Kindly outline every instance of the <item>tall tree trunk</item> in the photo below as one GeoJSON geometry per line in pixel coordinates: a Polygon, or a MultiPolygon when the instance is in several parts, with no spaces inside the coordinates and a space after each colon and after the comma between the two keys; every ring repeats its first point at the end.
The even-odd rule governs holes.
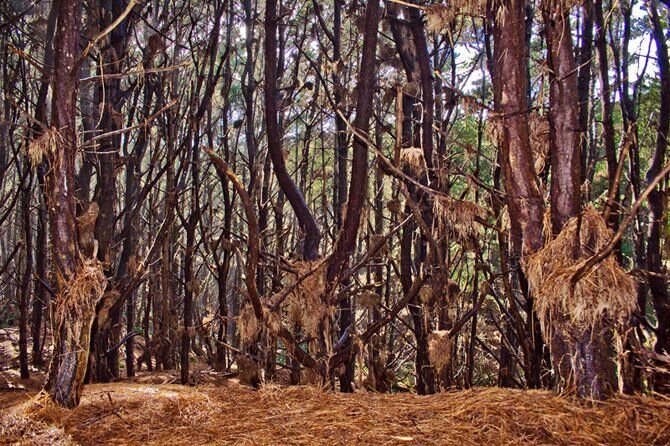
{"type": "MultiPolygon", "coordinates": [[[[663,262],[661,252],[661,239],[662,229],[667,223],[667,218],[662,188],[659,184],[649,196],[649,218],[647,252],[646,254],[647,268],[650,273],[647,278],[658,322],[657,332],[657,339],[653,349],[658,353],[666,355],[670,354],[670,297],[668,293],[668,283],[663,277],[663,262]]],[[[651,182],[659,173],[664,165],[670,127],[670,65],[667,42],[664,29],[657,9],[656,0],[651,0],[647,5],[647,9],[652,28],[652,35],[656,46],[658,63],[661,81],[660,104],[660,111],[658,119],[655,151],[649,168],[646,174],[646,181],[651,182]]],[[[652,376],[653,385],[655,390],[666,394],[670,393],[670,374],[657,369],[652,376]]]]}
{"type": "Polygon", "coordinates": [[[615,232],[618,229],[619,221],[619,183],[615,183],[616,177],[617,161],[615,141],[615,133],[613,121],[613,110],[609,77],[609,69],[607,49],[605,23],[604,21],[602,0],[596,0],[593,6],[596,29],[596,33],[595,44],[598,56],[598,68],[600,83],[600,89],[602,108],[603,139],[607,163],[607,167],[609,182],[608,188],[611,199],[607,204],[609,211],[609,224],[615,232]]]}
{"type": "Polygon", "coordinates": [[[356,114],[353,125],[355,131],[353,147],[352,166],[346,215],[327,268],[327,282],[332,283],[341,275],[355,246],[360,224],[360,219],[366,195],[367,166],[369,123],[372,113],[372,101],[374,93],[376,66],[376,53],[378,33],[378,26],[380,18],[380,8],[378,0],[374,0],[367,3],[364,21],[366,32],[364,38],[360,68],[357,83],[357,91],[356,114]]]}
{"type": "MultiPolygon", "coordinates": [[[[114,250],[117,214],[117,194],[116,173],[122,140],[120,134],[104,139],[101,143],[97,160],[97,169],[96,200],[100,209],[95,229],[95,235],[99,245],[98,259],[103,263],[107,277],[114,276],[115,256],[114,250]]],[[[121,293],[113,292],[104,294],[103,300],[99,303],[94,327],[98,330],[92,334],[97,337],[94,342],[96,371],[96,379],[101,382],[106,382],[119,377],[119,349],[109,349],[118,343],[120,331],[121,307],[121,293]]],[[[122,112],[123,96],[121,89],[121,79],[113,76],[100,82],[98,97],[104,98],[100,124],[103,132],[113,132],[123,127],[124,117],[122,112]]],[[[127,50],[127,35],[130,31],[125,20],[110,32],[109,45],[103,53],[105,65],[103,74],[117,74],[122,72],[122,66],[127,50]]],[[[125,6],[123,0],[100,0],[99,6],[102,11],[100,29],[105,29],[124,12],[125,6]]]]}
{"type": "Polygon", "coordinates": [[[318,258],[318,249],[321,237],[318,227],[301,193],[290,176],[287,170],[283,153],[278,118],[277,89],[277,0],[267,0],[266,5],[265,28],[265,45],[264,49],[265,63],[265,113],[269,153],[280,188],[286,196],[296,214],[301,229],[305,234],[303,249],[303,259],[308,260],[314,260],[318,258]]]}
{"type": "MultiPolygon", "coordinates": [[[[591,170],[595,170],[595,157],[590,157],[589,148],[588,130],[590,114],[590,103],[589,96],[591,83],[593,44],[593,0],[586,0],[582,6],[582,15],[581,40],[576,57],[578,66],[577,83],[579,102],[579,130],[580,134],[581,178],[583,184],[587,179],[587,173],[591,170]],[[594,166],[589,166],[589,162],[594,163],[594,166]]],[[[589,184],[593,178],[588,178],[589,184]]]]}
{"type": "MultiPolygon", "coordinates": [[[[525,6],[522,0],[504,0],[494,12],[494,34],[493,73],[494,101],[498,123],[502,170],[511,226],[510,267],[515,271],[518,267],[518,260],[521,255],[535,252],[542,247],[542,223],[544,211],[544,204],[538,188],[530,142],[528,117],[529,111],[528,95],[527,42],[524,34],[518,31],[525,28],[525,6]]],[[[537,334],[539,328],[532,297],[528,295],[523,274],[519,271],[516,282],[527,297],[526,311],[527,315],[525,335],[527,339],[523,340],[527,383],[531,387],[541,387],[540,370],[542,362],[542,340],[537,334]]]]}
{"type": "MultiPolygon", "coordinates": [[[[18,288],[19,324],[19,346],[20,372],[21,378],[26,379],[30,377],[29,369],[28,350],[28,333],[29,331],[28,322],[29,299],[32,287],[33,261],[33,256],[32,229],[30,211],[33,177],[32,172],[29,171],[30,167],[26,158],[24,168],[26,172],[24,183],[21,187],[21,200],[20,207],[24,236],[24,269],[20,285],[18,288]]],[[[39,330],[37,334],[39,338],[39,330]]]]}
{"type": "Polygon", "coordinates": [[[58,145],[46,153],[49,166],[47,177],[46,191],[51,227],[51,238],[53,257],[59,288],[59,293],[55,302],[54,327],[54,351],[46,387],[55,403],[72,408],[79,403],[85,375],[90,345],[90,332],[95,314],[95,307],[106,287],[106,280],[99,263],[81,249],[75,213],[75,176],[74,167],[77,150],[76,117],[77,74],[75,65],[81,53],[79,46],[79,34],[82,6],[80,0],[61,0],[58,6],[59,13],[54,47],[55,51],[53,85],[57,87],[53,89],[52,130],[58,132],[58,145]]]}
{"type": "MultiPolygon", "coordinates": [[[[548,63],[550,70],[550,110],[549,114],[551,162],[551,217],[553,234],[557,235],[569,219],[577,215],[580,210],[580,165],[579,101],[576,63],[572,46],[569,12],[559,1],[545,0],[542,6],[548,52],[548,63]]],[[[613,360],[609,357],[608,328],[604,322],[599,322],[590,328],[576,327],[568,319],[553,320],[550,339],[553,362],[559,376],[559,387],[573,389],[581,396],[602,398],[616,386],[613,360]]],[[[576,251],[572,254],[577,258],[580,253],[576,251]]]]}
{"type": "Polygon", "coordinates": [[[48,307],[49,300],[49,294],[47,288],[47,258],[48,254],[47,237],[47,213],[44,190],[44,167],[40,165],[37,169],[38,187],[40,199],[37,208],[37,227],[36,232],[35,267],[36,282],[34,288],[33,304],[32,309],[33,324],[32,327],[32,358],[34,366],[42,366],[44,361],[43,358],[43,344],[41,334],[43,322],[44,309],[48,307]]]}
{"type": "MultiPolygon", "coordinates": [[[[43,163],[37,166],[33,166],[37,171],[37,176],[39,203],[37,207],[37,225],[35,263],[36,282],[34,288],[32,311],[32,359],[35,366],[43,366],[43,345],[41,341],[41,330],[44,312],[49,300],[47,288],[47,257],[48,253],[47,238],[47,214],[45,190],[45,167],[43,163]]],[[[58,0],[54,0],[49,11],[45,44],[44,65],[47,69],[51,69],[54,62],[54,37],[58,16],[58,0]]],[[[47,101],[50,78],[45,72],[41,79],[35,110],[35,121],[48,127],[47,120],[48,116],[47,101]]],[[[36,133],[31,137],[37,137],[39,132],[39,125],[35,125],[32,130],[36,133]]]]}

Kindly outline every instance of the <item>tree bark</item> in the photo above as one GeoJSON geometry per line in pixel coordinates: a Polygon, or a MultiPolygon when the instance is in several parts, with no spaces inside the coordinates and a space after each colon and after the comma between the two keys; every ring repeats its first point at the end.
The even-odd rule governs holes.
{"type": "MultiPolygon", "coordinates": [[[[651,295],[656,313],[658,324],[656,332],[657,338],[654,348],[654,352],[666,355],[670,354],[670,297],[668,293],[668,284],[662,275],[664,270],[661,249],[661,239],[662,229],[667,222],[663,188],[659,184],[651,193],[648,200],[650,209],[646,258],[648,272],[652,273],[647,276],[651,295]]],[[[655,151],[649,168],[646,174],[646,181],[651,182],[659,173],[663,169],[667,147],[670,128],[670,65],[667,42],[655,0],[650,0],[647,7],[652,29],[652,36],[656,46],[661,85],[660,100],[660,111],[658,118],[655,151]]],[[[670,374],[661,370],[655,370],[652,377],[653,386],[656,391],[670,394],[670,374]]]]}
{"type": "Polygon", "coordinates": [[[73,407],[79,404],[89,354],[91,326],[95,315],[95,306],[100,298],[106,284],[101,266],[80,250],[75,212],[75,178],[74,167],[77,150],[76,115],[77,76],[75,65],[81,52],[79,48],[79,34],[82,4],[80,0],[61,0],[58,6],[58,21],[54,44],[55,56],[52,120],[53,129],[58,132],[58,146],[46,153],[49,166],[46,191],[51,228],[51,238],[53,257],[59,288],[59,293],[55,302],[54,327],[54,351],[46,387],[54,402],[67,407],[73,407]],[[79,294],[73,291],[75,284],[81,287],[79,294]]]}
{"type": "Polygon", "coordinates": [[[318,258],[318,249],[321,237],[317,224],[306,203],[303,196],[288,173],[282,149],[281,135],[278,122],[277,85],[277,0],[267,0],[266,5],[265,30],[265,45],[264,49],[265,63],[265,87],[264,91],[265,103],[265,112],[268,146],[269,153],[280,188],[286,196],[296,214],[301,229],[305,234],[303,249],[303,259],[308,260],[314,260],[318,258]]]}
{"type": "Polygon", "coordinates": [[[369,123],[372,113],[372,100],[374,95],[376,66],[376,53],[380,15],[380,8],[378,0],[372,0],[367,3],[364,21],[366,32],[364,38],[360,68],[357,83],[358,95],[356,105],[356,114],[353,124],[355,132],[354,137],[351,176],[346,211],[343,226],[339,233],[332,256],[329,261],[327,271],[327,282],[332,283],[341,275],[355,246],[360,224],[360,219],[367,191],[367,164],[369,123]]]}

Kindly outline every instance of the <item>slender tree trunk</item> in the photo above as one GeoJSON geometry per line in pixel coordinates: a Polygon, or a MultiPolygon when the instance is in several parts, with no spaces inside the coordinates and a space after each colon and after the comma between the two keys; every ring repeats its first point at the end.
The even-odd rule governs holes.
{"type": "Polygon", "coordinates": [[[374,93],[376,66],[376,54],[380,8],[378,0],[368,1],[364,18],[366,32],[364,38],[360,68],[357,84],[358,93],[356,107],[356,114],[353,125],[356,132],[354,138],[351,175],[346,215],[327,268],[327,282],[332,283],[341,275],[355,246],[360,224],[361,212],[366,198],[367,158],[368,152],[367,141],[369,130],[369,123],[372,113],[372,101],[374,93]]]}
{"type": "Polygon", "coordinates": [[[35,261],[35,271],[36,279],[34,290],[32,313],[33,320],[32,331],[33,342],[32,347],[32,356],[33,364],[38,367],[44,365],[43,354],[43,344],[41,334],[41,330],[43,323],[44,308],[47,308],[50,300],[47,288],[47,258],[48,254],[47,237],[47,215],[44,190],[44,168],[41,166],[37,167],[38,187],[40,199],[37,208],[37,221],[36,238],[35,261]]]}
{"type": "MultiPolygon", "coordinates": [[[[649,218],[647,252],[646,254],[647,268],[651,274],[648,275],[649,288],[658,320],[657,337],[654,349],[657,353],[666,355],[670,354],[670,296],[668,292],[668,283],[662,276],[664,270],[661,249],[661,237],[663,225],[667,225],[667,219],[662,186],[657,186],[649,196],[649,218]]],[[[658,119],[655,151],[649,168],[646,174],[646,181],[651,182],[659,173],[664,165],[670,127],[670,65],[667,42],[664,29],[657,8],[656,1],[652,0],[646,5],[652,29],[652,35],[656,46],[658,63],[661,81],[660,104],[660,111],[658,119]]],[[[670,393],[670,374],[657,369],[652,376],[653,385],[655,390],[666,394],[670,393]]]]}
{"type": "Polygon", "coordinates": [[[594,14],[596,29],[596,33],[595,44],[598,56],[598,68],[600,83],[600,89],[602,108],[603,142],[604,144],[609,182],[608,190],[610,191],[611,199],[607,205],[609,208],[609,224],[615,232],[619,225],[619,184],[615,182],[617,165],[618,165],[616,154],[615,137],[615,133],[613,121],[613,107],[611,99],[611,91],[609,79],[609,68],[607,50],[605,24],[603,14],[603,9],[602,0],[595,0],[594,8],[594,14]]]}
{"type": "Polygon", "coordinates": [[[280,188],[286,196],[296,214],[301,229],[305,235],[303,247],[303,259],[308,260],[315,260],[318,256],[318,249],[321,237],[318,227],[301,193],[290,176],[287,170],[283,153],[278,118],[277,93],[277,4],[276,0],[267,0],[266,5],[265,28],[265,87],[264,91],[265,97],[265,113],[269,153],[280,188]]]}
{"type": "Polygon", "coordinates": [[[590,119],[590,103],[589,96],[591,83],[593,44],[593,0],[588,0],[583,3],[581,11],[582,11],[581,41],[577,53],[577,85],[579,101],[579,121],[580,143],[581,173],[581,182],[583,183],[588,180],[590,185],[592,178],[588,176],[590,171],[595,169],[595,161],[594,157],[590,157],[589,149],[588,128],[590,119]],[[592,167],[590,163],[594,164],[592,167]]]}
{"type": "MultiPolygon", "coordinates": [[[[32,287],[33,257],[32,229],[30,211],[32,190],[33,176],[29,169],[28,161],[26,158],[25,165],[26,172],[24,183],[21,188],[21,201],[20,206],[24,237],[23,243],[24,253],[24,269],[20,285],[18,288],[19,324],[19,352],[20,372],[21,378],[26,379],[30,377],[29,369],[28,348],[28,331],[29,333],[28,321],[29,299],[32,287]]],[[[37,334],[39,338],[39,330],[37,334]]]]}

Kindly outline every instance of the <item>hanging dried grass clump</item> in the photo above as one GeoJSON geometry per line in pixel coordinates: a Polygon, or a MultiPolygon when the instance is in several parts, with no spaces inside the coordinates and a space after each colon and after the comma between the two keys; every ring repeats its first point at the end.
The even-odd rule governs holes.
{"type": "Polygon", "coordinates": [[[380,234],[372,234],[370,237],[370,241],[369,243],[370,249],[377,248],[377,250],[373,257],[373,258],[378,260],[388,255],[388,240],[384,235],[380,234]]]}
{"type": "Polygon", "coordinates": [[[440,4],[436,4],[425,8],[427,22],[426,27],[428,31],[435,32],[440,32],[446,28],[448,24],[452,22],[456,15],[454,9],[444,5],[440,4]]]}
{"type": "Polygon", "coordinates": [[[543,172],[546,164],[546,160],[549,152],[549,124],[547,115],[541,115],[537,113],[529,113],[530,142],[533,155],[535,171],[538,175],[543,172]]]}
{"type": "Polygon", "coordinates": [[[436,4],[425,8],[427,22],[426,27],[430,32],[441,32],[449,27],[450,24],[459,16],[471,16],[476,17],[485,14],[486,0],[460,0],[446,4],[436,4]]]}
{"type": "Polygon", "coordinates": [[[56,151],[58,146],[62,141],[62,137],[56,129],[46,129],[40,136],[30,141],[28,145],[28,154],[32,166],[37,166],[41,164],[47,153],[52,153],[56,151]]]}
{"type": "Polygon", "coordinates": [[[424,172],[426,166],[424,157],[424,153],[422,149],[418,147],[411,147],[407,148],[403,148],[400,152],[400,159],[402,167],[412,172],[413,174],[418,175],[424,172]]]}
{"type": "Polygon", "coordinates": [[[459,285],[458,284],[458,283],[451,279],[448,279],[446,285],[447,293],[446,293],[450,302],[454,302],[457,297],[461,294],[461,290],[459,285]]]}
{"type": "Polygon", "coordinates": [[[88,311],[92,310],[103,295],[107,286],[107,279],[103,271],[102,265],[96,258],[88,258],[83,260],[76,272],[66,284],[63,288],[61,298],[58,305],[58,311],[81,315],[88,311]]]}
{"type": "Polygon", "coordinates": [[[255,341],[261,330],[261,326],[255,314],[252,304],[248,302],[243,308],[238,316],[237,323],[240,335],[240,339],[243,344],[249,344],[255,341]]]}
{"type": "Polygon", "coordinates": [[[366,290],[357,297],[357,302],[362,308],[366,309],[371,310],[381,305],[381,296],[377,293],[370,290],[366,290]]]}
{"type": "Polygon", "coordinates": [[[400,200],[396,198],[387,201],[386,206],[389,211],[393,213],[399,213],[402,209],[402,204],[400,200]]]}
{"type": "Polygon", "coordinates": [[[579,222],[577,217],[570,220],[561,232],[542,249],[525,260],[524,267],[531,289],[536,297],[536,307],[545,337],[550,338],[552,326],[562,321],[569,321],[571,327],[555,327],[559,329],[570,328],[588,330],[603,321],[620,329],[628,320],[636,306],[637,287],[634,278],[625,272],[618,263],[615,257],[611,255],[598,264],[584,277],[573,286],[572,281],[573,276],[592,254],[598,252],[608,244],[612,236],[612,232],[600,214],[591,206],[583,211],[579,235],[577,231],[579,222]]]}
{"type": "Polygon", "coordinates": [[[499,146],[502,144],[503,128],[503,124],[502,119],[499,113],[491,112],[486,122],[485,127],[485,132],[489,140],[494,144],[499,146]]]}
{"type": "Polygon", "coordinates": [[[447,330],[432,331],[428,337],[428,344],[429,358],[431,363],[435,368],[438,373],[442,372],[451,361],[452,347],[452,341],[447,330]]]}
{"type": "Polygon", "coordinates": [[[292,281],[286,285],[290,286],[302,277],[309,273],[296,287],[289,297],[289,315],[294,323],[298,323],[313,337],[318,338],[324,320],[332,313],[332,309],[325,304],[323,298],[326,292],[326,263],[319,260],[314,261],[296,261],[291,264],[292,268],[296,271],[292,281]]]}
{"type": "Polygon", "coordinates": [[[449,234],[461,241],[466,241],[477,235],[476,218],[485,218],[486,214],[483,208],[473,202],[454,199],[447,196],[435,196],[433,199],[433,210],[436,221],[436,228],[438,235],[449,234]]]}
{"type": "Polygon", "coordinates": [[[434,306],[437,302],[436,301],[438,294],[435,289],[435,284],[425,283],[420,289],[418,295],[422,304],[430,307],[434,306]]]}

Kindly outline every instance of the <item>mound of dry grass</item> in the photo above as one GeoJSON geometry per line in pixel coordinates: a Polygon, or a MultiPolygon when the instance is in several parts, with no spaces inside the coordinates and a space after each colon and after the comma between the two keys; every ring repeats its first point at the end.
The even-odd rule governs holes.
{"type": "Polygon", "coordinates": [[[81,406],[69,411],[50,406],[28,412],[23,405],[2,414],[2,425],[0,443],[8,442],[13,428],[28,440],[32,434],[55,432],[62,438],[84,445],[125,444],[195,445],[200,444],[401,444],[458,445],[539,444],[578,445],[615,444],[619,445],[668,444],[670,440],[670,401],[641,397],[617,397],[601,404],[564,399],[545,391],[524,391],[494,388],[480,388],[423,397],[411,394],[339,393],[322,391],[310,386],[288,387],[266,386],[257,391],[231,382],[222,386],[187,387],[175,385],[147,385],[123,383],[93,385],[86,387],[81,406]],[[19,416],[31,416],[33,424],[12,421],[19,416]]]}

